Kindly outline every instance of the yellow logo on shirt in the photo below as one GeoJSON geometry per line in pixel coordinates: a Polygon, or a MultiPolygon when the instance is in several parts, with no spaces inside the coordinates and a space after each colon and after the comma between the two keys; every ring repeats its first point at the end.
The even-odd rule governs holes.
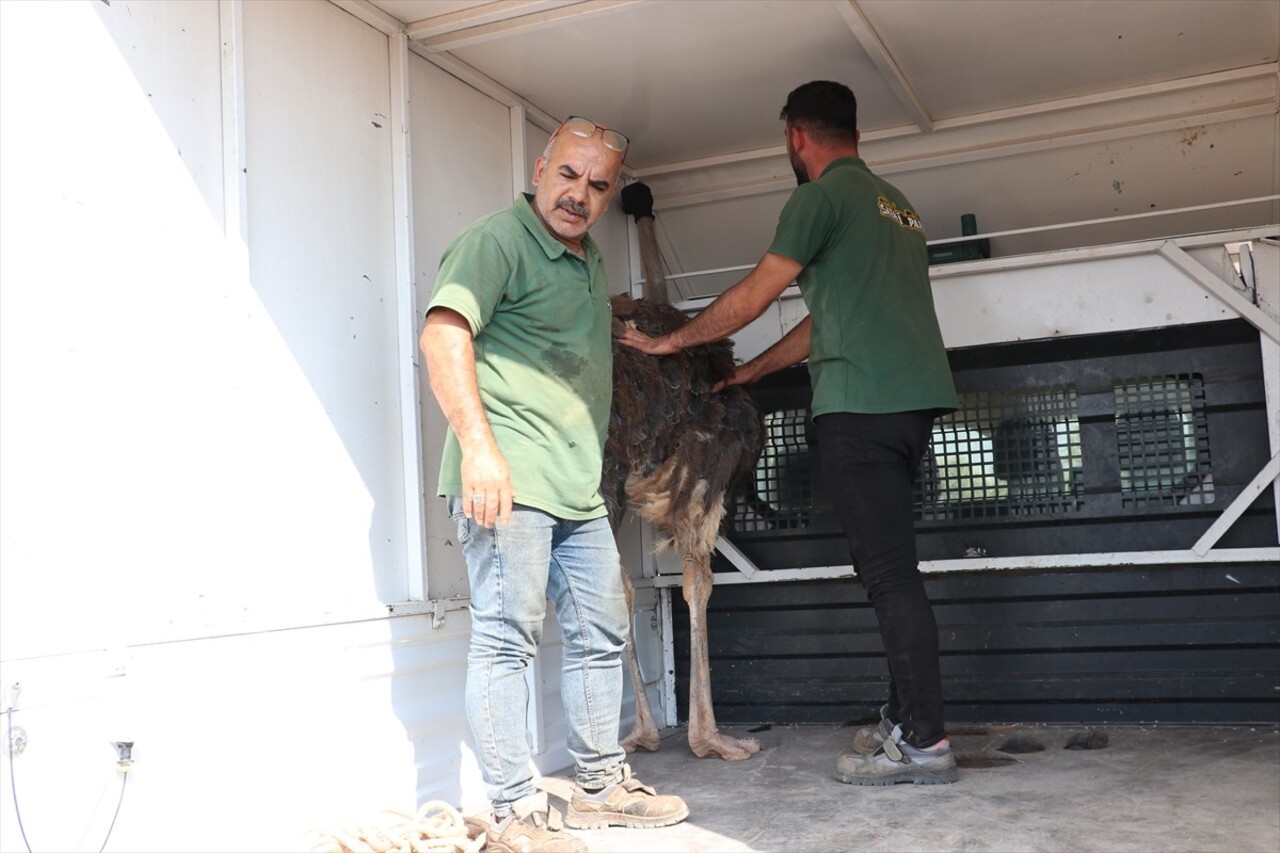
{"type": "Polygon", "coordinates": [[[878,209],[880,215],[894,222],[900,226],[923,234],[923,224],[919,216],[911,210],[900,210],[894,202],[881,195],[877,200],[878,209]]]}

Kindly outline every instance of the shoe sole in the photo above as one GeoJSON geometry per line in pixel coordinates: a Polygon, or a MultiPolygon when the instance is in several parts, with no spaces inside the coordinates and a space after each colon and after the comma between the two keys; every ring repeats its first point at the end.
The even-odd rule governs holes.
{"type": "MultiPolygon", "coordinates": [[[[527,842],[516,846],[489,839],[481,850],[485,853],[527,853],[531,848],[527,842]]],[[[586,851],[585,842],[575,837],[562,832],[555,832],[556,835],[567,836],[562,839],[556,839],[560,843],[576,841],[582,844],[581,850],[586,851]]],[[[460,850],[464,848],[455,844],[448,850],[460,850]]],[[[545,849],[539,846],[531,849],[545,849]]]]}
{"type": "Polygon", "coordinates": [[[959,776],[955,768],[945,772],[937,773],[923,773],[919,771],[915,771],[880,777],[862,777],[837,774],[836,778],[843,783],[861,786],[890,786],[898,784],[918,784],[922,785],[937,784],[950,784],[958,781],[959,776]]]}
{"type": "Polygon", "coordinates": [[[603,829],[613,827],[636,828],[657,828],[673,825],[686,819],[689,813],[686,807],[682,812],[669,816],[650,818],[636,817],[614,814],[588,815],[576,814],[571,811],[564,817],[564,823],[567,828],[579,830],[603,829]]]}

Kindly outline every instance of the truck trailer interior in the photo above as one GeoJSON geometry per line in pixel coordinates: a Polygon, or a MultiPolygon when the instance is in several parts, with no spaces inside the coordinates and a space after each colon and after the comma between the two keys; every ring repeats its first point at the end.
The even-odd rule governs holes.
{"type": "MultiPolygon", "coordinates": [[[[655,551],[653,531],[631,517],[618,540],[636,586],[636,650],[663,746],[631,758],[646,780],[687,796],[693,814],[678,829],[586,831],[591,850],[1277,850],[1280,838],[1280,0],[3,0],[0,8],[0,702],[9,748],[0,753],[0,849],[299,850],[321,830],[439,801],[464,814],[486,804],[462,706],[469,622],[467,581],[454,526],[435,490],[445,426],[416,345],[442,251],[463,227],[527,191],[534,161],[564,118],[579,114],[630,137],[624,176],[653,190],[656,233],[676,305],[693,316],[760,259],[794,184],[778,113],[790,89],[813,79],[839,80],[857,93],[862,158],[915,202],[929,243],[931,285],[962,408],[935,423],[914,496],[921,565],[938,620],[948,721],[968,761],[948,791],[856,791],[832,781],[830,764],[884,700],[888,677],[876,624],[812,459],[809,376],[802,364],[754,385],[766,446],[721,530],[708,617],[712,696],[719,725],[764,747],[743,763],[692,758],[681,735],[688,718],[690,635],[679,558],[655,551]],[[929,827],[900,819],[902,805],[935,809],[929,827]]],[[[551,617],[529,678],[528,729],[538,771],[554,794],[572,777],[558,688],[559,630],[551,617]]],[[[636,226],[615,204],[592,231],[604,254],[612,293],[643,294],[636,226]]],[[[795,285],[733,339],[740,360],[767,349],[807,314],[795,285]]]]}

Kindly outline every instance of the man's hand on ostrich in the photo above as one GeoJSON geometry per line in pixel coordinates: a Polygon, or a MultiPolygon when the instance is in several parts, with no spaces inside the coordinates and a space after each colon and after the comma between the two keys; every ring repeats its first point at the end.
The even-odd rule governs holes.
{"type": "Polygon", "coordinates": [[[713,393],[717,393],[728,387],[738,385],[746,385],[754,383],[758,378],[755,371],[752,367],[750,362],[744,364],[740,364],[736,366],[733,374],[729,377],[716,383],[711,389],[713,393]]]}
{"type": "Polygon", "coordinates": [[[633,326],[628,325],[617,338],[618,342],[649,355],[670,355],[681,351],[681,348],[672,343],[670,336],[650,337],[633,326]]]}

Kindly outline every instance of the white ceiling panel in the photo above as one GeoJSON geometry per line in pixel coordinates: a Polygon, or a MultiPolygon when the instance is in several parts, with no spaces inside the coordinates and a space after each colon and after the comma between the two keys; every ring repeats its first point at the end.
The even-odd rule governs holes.
{"type": "Polygon", "coordinates": [[[846,81],[858,93],[863,133],[903,127],[930,130],[930,120],[951,122],[1000,110],[1032,107],[1280,61],[1280,0],[638,0],[374,0],[373,4],[407,25],[430,19],[453,20],[453,30],[417,39],[421,49],[446,51],[557,119],[576,112],[623,130],[635,140],[629,162],[639,168],[777,146],[781,138],[776,114],[789,89],[813,78],[846,81]],[[468,29],[467,14],[482,24],[468,29]]]}
{"type": "Polygon", "coordinates": [[[491,0],[378,0],[374,5],[405,23],[410,23],[427,18],[449,14],[467,9],[488,5],[491,0]]]}
{"type": "Polygon", "coordinates": [[[622,130],[634,140],[629,162],[635,168],[782,144],[778,112],[790,88],[812,79],[860,80],[859,95],[868,129],[906,124],[908,118],[829,0],[758,0],[745,5],[735,0],[667,0],[627,6],[615,12],[454,50],[457,57],[558,117],[578,113],[622,130]]]}
{"type": "Polygon", "coordinates": [[[863,0],[858,3],[934,119],[944,119],[1092,94],[1276,61],[1280,43],[1280,3],[1272,0],[961,0],[863,0]]]}
{"type": "MultiPolygon", "coordinates": [[[[778,211],[794,183],[784,155],[778,111],[792,87],[816,78],[850,84],[858,96],[863,157],[907,192],[925,218],[931,240],[958,235],[960,214],[974,211],[983,233],[1163,211],[1280,195],[1280,0],[494,0],[371,0],[410,29],[416,51],[465,76],[477,71],[534,108],[530,119],[545,126],[575,112],[622,131],[634,140],[627,164],[654,189],[668,262],[678,272],[754,262],[764,250],[778,211]]],[[[1269,200],[1212,210],[992,240],[999,254],[1280,222],[1280,203],[1269,200]]],[[[716,292],[732,275],[685,282],[686,291],[716,292]]]]}

